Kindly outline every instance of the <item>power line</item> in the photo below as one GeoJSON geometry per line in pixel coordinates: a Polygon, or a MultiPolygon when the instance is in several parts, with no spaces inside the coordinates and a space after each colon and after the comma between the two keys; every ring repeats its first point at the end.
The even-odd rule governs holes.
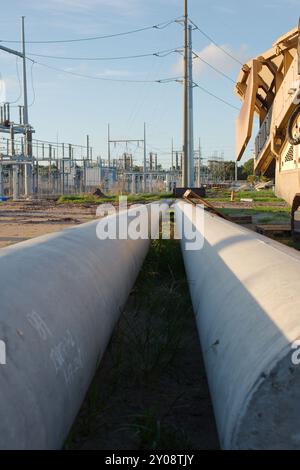
{"type": "Polygon", "coordinates": [[[96,80],[114,82],[137,83],[162,83],[177,82],[182,78],[180,77],[173,77],[154,80],[148,80],[120,79],[108,78],[90,75],[83,74],[76,72],[74,72],[59,68],[51,66],[47,64],[42,63],[35,61],[35,63],[39,65],[47,68],[53,70],[71,75],[76,76],[83,78],[93,79],[96,80]]]}
{"type": "MultiPolygon", "coordinates": [[[[196,58],[203,62],[204,63],[216,72],[233,83],[235,83],[235,80],[234,80],[219,69],[201,57],[200,55],[193,51],[194,60],[196,58]]],[[[174,52],[178,52],[178,53],[182,54],[182,49],[181,51],[178,47],[174,52]]]]}
{"type": "MultiPolygon", "coordinates": [[[[26,41],[27,44],[45,44],[64,43],[68,43],[88,41],[104,39],[122,36],[129,35],[149,30],[156,29],[164,29],[173,23],[175,23],[178,18],[174,19],[166,22],[140,28],[127,31],[113,34],[106,35],[81,38],[76,39],[76,38],[61,40],[44,40],[26,41]]],[[[0,42],[11,43],[19,43],[19,41],[13,40],[0,40],[0,42]]]]}
{"type": "Polygon", "coordinates": [[[224,99],[216,95],[205,88],[197,83],[194,82],[194,86],[195,86],[202,90],[202,91],[227,105],[234,109],[238,110],[240,109],[236,106],[230,103],[224,99]]]}
{"type": "Polygon", "coordinates": [[[190,21],[196,30],[197,30],[204,36],[209,40],[218,48],[229,57],[240,65],[242,66],[244,65],[240,60],[235,57],[225,49],[221,46],[209,35],[204,31],[197,26],[191,19],[190,21]]]}
{"type": "Polygon", "coordinates": [[[133,55],[124,56],[108,57],[78,57],[60,56],[56,56],[41,54],[31,53],[27,53],[28,56],[40,57],[53,59],[68,60],[92,61],[104,61],[115,60],[130,59],[143,58],[152,56],[159,57],[165,57],[175,52],[177,52],[178,48],[173,48],[175,49],[170,49],[158,51],[150,53],[139,54],[133,55]]]}
{"type": "Polygon", "coordinates": [[[36,98],[34,83],[33,70],[33,69],[35,62],[32,62],[31,67],[31,85],[32,89],[33,97],[32,101],[28,107],[30,107],[34,105],[36,98]]]}
{"type": "Polygon", "coordinates": [[[216,72],[233,83],[235,83],[235,79],[234,81],[230,76],[227,75],[223,72],[208,62],[196,53],[193,50],[193,55],[202,62],[204,63],[216,72]]]}
{"type": "Polygon", "coordinates": [[[22,95],[22,91],[21,80],[19,71],[18,62],[18,58],[16,55],[16,69],[18,81],[19,89],[19,95],[17,99],[14,101],[10,103],[12,104],[17,103],[20,99],[22,95]]]}
{"type": "MultiPolygon", "coordinates": [[[[54,145],[61,145],[59,146],[66,145],[70,145],[65,142],[57,142],[45,140],[37,139],[33,139],[33,142],[44,144],[43,143],[54,145]]],[[[76,144],[69,144],[73,147],[86,149],[86,145],[76,144]]]]}

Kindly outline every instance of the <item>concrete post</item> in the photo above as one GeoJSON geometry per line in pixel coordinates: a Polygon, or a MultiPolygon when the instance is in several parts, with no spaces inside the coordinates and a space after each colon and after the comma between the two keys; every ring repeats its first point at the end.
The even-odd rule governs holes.
{"type": "Polygon", "coordinates": [[[300,385],[299,347],[300,329],[300,300],[299,296],[300,262],[299,252],[209,213],[204,212],[204,218],[192,219],[189,204],[180,201],[176,206],[176,222],[182,214],[185,223],[194,223],[195,233],[203,238],[204,244],[195,250],[187,248],[188,237],[183,232],[182,250],[208,378],[221,447],[225,449],[299,449],[300,443],[299,427],[300,411],[299,393],[300,385]]]}

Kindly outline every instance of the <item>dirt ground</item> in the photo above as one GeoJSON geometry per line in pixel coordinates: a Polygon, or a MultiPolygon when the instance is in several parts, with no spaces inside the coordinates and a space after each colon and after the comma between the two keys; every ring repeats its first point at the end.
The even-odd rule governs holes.
{"type": "Polygon", "coordinates": [[[57,204],[55,201],[44,200],[40,201],[0,202],[0,248],[42,235],[49,233],[60,231],[68,227],[90,221],[96,216],[96,205],[81,204],[81,205],[66,203],[68,204],[57,204]]]}
{"type": "MultiPolygon", "coordinates": [[[[96,217],[97,204],[83,203],[85,204],[69,203],[59,204],[53,200],[27,200],[29,201],[10,202],[12,201],[0,202],[0,248],[45,234],[60,231],[68,227],[90,221],[96,217]]],[[[255,208],[271,206],[274,208],[274,202],[257,202],[253,203],[237,202],[219,202],[216,200],[213,204],[218,208],[224,209],[229,214],[235,215],[252,213],[253,219],[253,224],[247,227],[255,230],[255,224],[266,221],[266,216],[271,223],[271,217],[275,222],[287,221],[285,216],[289,215],[282,212],[287,206],[283,201],[278,200],[275,204],[278,213],[269,214],[257,211],[252,211],[253,205],[255,208]]]]}

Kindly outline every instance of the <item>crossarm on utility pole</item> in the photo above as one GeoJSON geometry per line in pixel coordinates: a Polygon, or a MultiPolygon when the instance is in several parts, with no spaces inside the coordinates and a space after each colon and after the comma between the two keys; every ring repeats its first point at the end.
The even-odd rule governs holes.
{"type": "Polygon", "coordinates": [[[23,58],[23,54],[21,52],[8,48],[4,46],[0,45],[0,50],[2,50],[6,52],[20,57],[23,58]]]}

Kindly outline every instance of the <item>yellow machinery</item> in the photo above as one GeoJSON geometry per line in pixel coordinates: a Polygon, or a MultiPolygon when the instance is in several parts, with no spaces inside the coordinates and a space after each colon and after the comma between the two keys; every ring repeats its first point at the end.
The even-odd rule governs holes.
{"type": "Polygon", "coordinates": [[[272,48],[266,51],[243,66],[239,74],[236,85],[236,91],[243,102],[236,124],[236,159],[240,160],[252,135],[254,118],[255,113],[259,120],[259,131],[255,139],[255,148],[254,163],[255,173],[275,179],[275,190],[277,195],[285,199],[292,207],[292,223],[294,227],[294,213],[300,205],[300,20],[299,25],[281,37],[273,44],[272,48]]]}

